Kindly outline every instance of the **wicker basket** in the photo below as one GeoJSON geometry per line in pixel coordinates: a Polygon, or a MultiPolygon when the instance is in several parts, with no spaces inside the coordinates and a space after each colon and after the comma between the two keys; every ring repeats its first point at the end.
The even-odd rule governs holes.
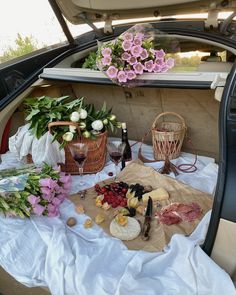
{"type": "Polygon", "coordinates": [[[184,120],[179,114],[172,112],[165,112],[158,115],[154,121],[152,127],[152,140],[153,144],[154,156],[155,160],[164,160],[167,158],[174,159],[180,156],[181,149],[187,128],[184,120]],[[178,118],[179,122],[160,121],[160,119],[165,116],[174,116],[178,118]]]}
{"type": "MultiPolygon", "coordinates": [[[[79,174],[79,169],[77,165],[70,152],[69,145],[73,143],[82,142],[88,144],[88,152],[86,160],[84,166],[84,173],[96,173],[102,170],[105,164],[106,158],[107,131],[97,135],[97,139],[95,140],[82,138],[71,142],[66,145],[64,149],[65,151],[65,164],[59,163],[62,171],[72,174],[79,174]]],[[[53,122],[48,124],[48,128],[50,133],[52,128],[56,126],[67,126],[71,125],[76,126],[79,133],[80,131],[77,123],[70,122],[64,121],[59,122],[53,122]]],[[[32,162],[32,156],[28,154],[27,159],[27,163],[32,162]]]]}

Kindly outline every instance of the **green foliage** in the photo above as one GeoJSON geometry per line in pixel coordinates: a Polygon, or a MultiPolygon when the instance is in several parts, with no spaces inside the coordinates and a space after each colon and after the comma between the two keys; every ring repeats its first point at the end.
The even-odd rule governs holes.
{"type": "MultiPolygon", "coordinates": [[[[7,192],[0,192],[0,212],[14,216],[18,216],[22,218],[30,216],[32,208],[30,203],[28,202],[28,198],[31,194],[36,195],[41,195],[40,182],[39,184],[40,179],[50,178],[54,180],[58,181],[60,176],[59,171],[55,170],[48,164],[44,163],[44,164],[40,173],[36,167],[32,165],[18,169],[11,169],[1,170],[0,179],[21,175],[23,173],[28,173],[28,178],[25,187],[23,191],[7,192]]],[[[41,203],[43,205],[44,200],[42,200],[41,203]]],[[[45,200],[45,204],[47,203],[45,200]]]]}
{"type": "MultiPolygon", "coordinates": [[[[38,139],[48,131],[48,124],[52,122],[59,121],[70,121],[70,115],[73,111],[78,109],[82,106],[83,98],[75,99],[77,100],[72,100],[69,96],[65,96],[57,98],[53,98],[46,96],[38,98],[30,98],[26,99],[25,103],[27,116],[26,119],[30,124],[30,129],[32,132],[38,139]]],[[[58,126],[58,132],[54,139],[58,139],[68,130],[68,126],[58,126]]]]}
{"type": "Polygon", "coordinates": [[[97,53],[95,52],[90,52],[88,56],[85,60],[82,66],[82,68],[86,68],[94,70],[97,70],[98,69],[96,63],[97,53]]]}
{"type": "MultiPolygon", "coordinates": [[[[82,109],[87,110],[87,117],[84,119],[80,119],[77,123],[77,132],[73,133],[73,140],[80,136],[96,138],[96,136],[92,127],[92,123],[97,120],[106,121],[103,124],[103,131],[108,128],[113,131],[120,126],[116,119],[116,117],[112,113],[112,109],[108,109],[105,102],[101,109],[96,110],[94,104],[85,104],[83,97],[74,100],[68,96],[58,97],[60,98],[53,98],[46,96],[36,98],[29,98],[25,100],[26,112],[27,115],[26,120],[31,124],[29,128],[38,139],[48,131],[48,124],[52,122],[65,121],[71,121],[71,114],[74,112],[78,112],[82,109]]],[[[58,140],[61,144],[62,149],[66,143],[63,139],[63,135],[68,132],[71,132],[69,126],[62,125],[64,126],[56,126],[52,128],[53,141],[58,140]]],[[[72,125],[76,123],[71,123],[72,125]]]]}
{"type": "Polygon", "coordinates": [[[22,37],[18,32],[15,42],[16,46],[14,47],[10,46],[5,50],[3,54],[0,58],[0,62],[4,62],[29,53],[34,51],[38,49],[38,47],[37,43],[32,36],[30,36],[22,37]]]}

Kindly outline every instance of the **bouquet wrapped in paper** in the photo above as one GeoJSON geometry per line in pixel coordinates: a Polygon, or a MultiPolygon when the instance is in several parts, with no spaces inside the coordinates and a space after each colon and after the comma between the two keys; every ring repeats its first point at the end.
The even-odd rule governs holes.
{"type": "Polygon", "coordinates": [[[19,169],[0,170],[0,212],[1,212],[10,217],[17,216],[22,217],[30,217],[31,214],[41,216],[41,215],[50,217],[59,216],[59,206],[69,194],[71,183],[71,176],[66,175],[58,170],[51,167],[50,165],[44,164],[42,168],[30,166],[19,169]]]}
{"type": "Polygon", "coordinates": [[[123,86],[134,86],[142,84],[139,77],[145,73],[162,73],[166,72],[174,66],[174,59],[170,57],[168,59],[165,52],[162,48],[158,48],[154,31],[151,25],[137,25],[122,34],[114,40],[103,43],[99,43],[97,55],[97,59],[96,59],[98,68],[106,74],[113,82],[123,86]]]}

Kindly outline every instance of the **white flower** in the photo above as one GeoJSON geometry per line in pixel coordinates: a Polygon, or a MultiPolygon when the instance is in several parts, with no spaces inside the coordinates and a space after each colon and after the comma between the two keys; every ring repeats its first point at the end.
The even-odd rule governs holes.
{"type": "Polygon", "coordinates": [[[81,119],[86,119],[87,117],[87,111],[85,109],[81,109],[80,108],[79,113],[81,119]]]}
{"type": "Polygon", "coordinates": [[[103,129],[103,122],[100,120],[95,120],[91,125],[94,130],[99,131],[103,129]]]}
{"type": "Polygon", "coordinates": [[[62,138],[64,139],[62,140],[68,141],[68,142],[72,140],[74,135],[73,134],[72,132],[65,132],[67,133],[63,134],[62,138]]]}
{"type": "Polygon", "coordinates": [[[80,118],[80,117],[79,113],[75,111],[74,113],[73,111],[70,117],[70,120],[73,122],[78,122],[80,118]]]}
{"type": "Polygon", "coordinates": [[[69,125],[69,130],[71,133],[75,133],[77,129],[77,127],[72,125],[69,125]]]}

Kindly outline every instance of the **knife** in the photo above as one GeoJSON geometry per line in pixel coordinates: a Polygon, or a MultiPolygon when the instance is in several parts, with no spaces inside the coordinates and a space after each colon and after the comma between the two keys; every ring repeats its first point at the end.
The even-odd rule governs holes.
{"type": "Polygon", "coordinates": [[[151,197],[149,197],[147,205],[146,213],[145,214],[145,218],[142,230],[142,239],[145,241],[149,240],[150,236],[149,234],[151,226],[152,212],[153,206],[153,202],[151,197]]]}

